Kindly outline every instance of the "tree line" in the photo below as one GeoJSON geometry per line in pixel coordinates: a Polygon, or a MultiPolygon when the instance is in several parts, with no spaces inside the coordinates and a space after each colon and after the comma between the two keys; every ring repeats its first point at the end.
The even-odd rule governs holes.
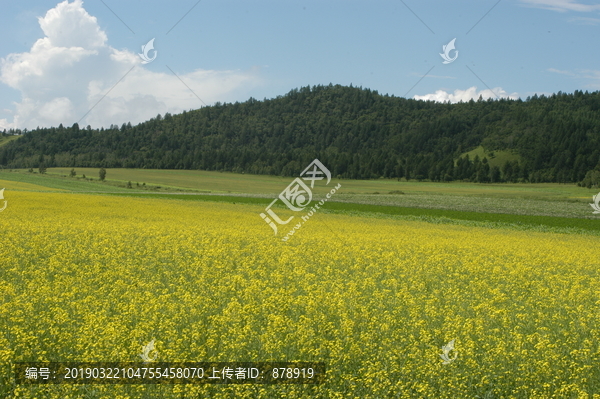
{"type": "Polygon", "coordinates": [[[65,167],[192,169],[294,176],[315,158],[320,159],[337,177],[353,179],[389,178],[439,181],[510,182],[553,182],[598,185],[600,166],[600,93],[576,91],[572,94],[558,93],[548,96],[535,96],[522,100],[478,100],[454,104],[415,100],[380,94],[373,90],[329,84],[296,89],[276,98],[214,105],[176,115],[164,114],[134,126],[129,123],[104,129],[80,128],[77,124],[24,131],[16,130],[4,131],[3,135],[20,134],[19,138],[0,147],[0,165],[7,168],[65,167]],[[511,151],[517,158],[491,167],[489,159],[462,155],[479,145],[487,151],[511,151]]]}

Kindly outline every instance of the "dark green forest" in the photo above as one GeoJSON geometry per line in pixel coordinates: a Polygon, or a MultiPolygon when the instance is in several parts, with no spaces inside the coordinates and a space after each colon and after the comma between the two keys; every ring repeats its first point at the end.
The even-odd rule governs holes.
{"type": "Polygon", "coordinates": [[[24,131],[4,131],[4,135],[17,134],[21,137],[0,147],[0,165],[5,168],[73,167],[194,169],[294,176],[317,157],[337,176],[351,179],[394,178],[439,181],[463,180],[477,182],[545,182],[576,183],[590,187],[597,184],[600,177],[600,92],[557,93],[550,96],[535,96],[522,100],[482,100],[456,104],[421,101],[379,94],[374,90],[336,85],[297,88],[282,96],[261,101],[252,98],[242,103],[214,105],[176,115],[164,114],[134,126],[129,123],[104,129],[80,128],[77,124],[24,131]],[[486,152],[509,151],[517,158],[492,167],[487,157],[469,157],[463,154],[481,145],[486,152]]]}

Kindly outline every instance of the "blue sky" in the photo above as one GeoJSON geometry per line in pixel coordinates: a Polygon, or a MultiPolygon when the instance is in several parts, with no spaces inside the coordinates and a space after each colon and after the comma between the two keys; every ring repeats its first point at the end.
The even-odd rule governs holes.
{"type": "Polygon", "coordinates": [[[397,96],[455,102],[480,97],[520,97],[564,91],[600,89],[600,2],[569,0],[388,1],[318,0],[274,0],[268,1],[210,0],[136,1],[130,0],[2,1],[0,19],[4,37],[0,42],[0,129],[71,125],[75,122],[96,127],[127,122],[137,123],[166,112],[177,113],[219,101],[232,102],[276,97],[296,87],[329,83],[360,86],[397,96]],[[141,46],[154,38],[154,50],[147,53],[154,61],[142,65],[141,46]],[[454,39],[456,49],[448,53],[455,61],[443,65],[442,47],[454,39]]]}

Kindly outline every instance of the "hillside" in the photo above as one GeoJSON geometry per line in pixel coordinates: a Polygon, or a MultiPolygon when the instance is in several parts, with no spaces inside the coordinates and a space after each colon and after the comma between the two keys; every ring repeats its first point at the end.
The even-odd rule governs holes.
{"type": "Polygon", "coordinates": [[[600,167],[600,92],[558,93],[549,97],[533,97],[526,100],[473,101],[456,104],[427,102],[382,95],[367,89],[329,85],[294,89],[284,96],[262,101],[251,99],[243,103],[220,104],[176,115],[165,114],[135,126],[125,124],[107,129],[80,129],[77,124],[22,132],[19,138],[0,147],[0,165],[7,168],[70,167],[107,167],[216,170],[290,176],[295,175],[314,158],[318,158],[339,178],[364,179],[384,177],[439,181],[466,180],[479,182],[516,181],[547,182],[580,182],[588,176],[586,184],[597,184],[594,170],[600,167]],[[501,165],[478,154],[511,154],[501,165]]]}
{"type": "Polygon", "coordinates": [[[0,146],[6,145],[8,143],[16,139],[18,139],[19,136],[15,135],[1,135],[0,138],[0,146]]]}

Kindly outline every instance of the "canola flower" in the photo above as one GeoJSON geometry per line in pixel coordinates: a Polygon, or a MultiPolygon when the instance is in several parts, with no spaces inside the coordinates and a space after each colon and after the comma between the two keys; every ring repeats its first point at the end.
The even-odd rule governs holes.
{"type": "Polygon", "coordinates": [[[10,205],[0,216],[0,397],[33,398],[201,398],[476,398],[592,398],[600,396],[600,337],[598,317],[600,308],[598,237],[508,230],[320,213],[287,243],[277,239],[258,216],[261,206],[218,203],[54,193],[11,193],[10,205]],[[138,361],[141,350],[152,338],[161,361],[324,361],[327,366],[327,382],[317,386],[82,385],[15,386],[11,369],[15,361],[138,361]],[[440,358],[442,346],[455,339],[456,360],[445,366],[440,358]]]}

